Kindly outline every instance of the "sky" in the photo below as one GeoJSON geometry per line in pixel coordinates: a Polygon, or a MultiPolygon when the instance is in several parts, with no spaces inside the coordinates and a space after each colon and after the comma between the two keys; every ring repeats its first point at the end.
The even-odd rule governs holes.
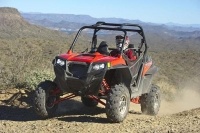
{"type": "Polygon", "coordinates": [[[85,15],[89,15],[96,18],[121,18],[133,20],[140,20],[145,22],[160,23],[169,23],[169,22],[181,24],[200,24],[200,0],[0,0],[0,7],[12,7],[16,8],[21,12],[28,12],[53,13],[66,14],[85,15]]]}

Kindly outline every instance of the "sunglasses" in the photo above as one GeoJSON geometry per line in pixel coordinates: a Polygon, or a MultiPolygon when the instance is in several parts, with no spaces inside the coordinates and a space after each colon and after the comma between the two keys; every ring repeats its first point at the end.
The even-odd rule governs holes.
{"type": "Polygon", "coordinates": [[[124,37],[122,36],[116,36],[116,39],[124,39],[124,37]]]}

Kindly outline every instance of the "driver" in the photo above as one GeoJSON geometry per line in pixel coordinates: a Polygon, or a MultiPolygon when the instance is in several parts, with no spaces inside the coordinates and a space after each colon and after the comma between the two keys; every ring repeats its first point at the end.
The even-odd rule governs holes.
{"type": "MultiPolygon", "coordinates": [[[[134,48],[133,47],[131,44],[130,47],[129,46],[130,41],[128,36],[126,36],[125,39],[123,50],[124,54],[132,61],[136,60],[136,55],[134,51],[132,50],[134,49],[128,49],[127,51],[127,48],[134,48]]],[[[117,50],[115,50],[111,51],[110,55],[113,56],[118,56],[120,51],[121,50],[124,37],[121,35],[117,35],[116,38],[116,44],[117,50]]]]}
{"type": "MultiPolygon", "coordinates": [[[[110,55],[116,57],[120,54],[121,49],[124,37],[122,35],[118,35],[115,37],[116,47],[117,49],[110,52],[110,55]]],[[[126,48],[125,44],[123,50],[127,49],[126,48]]]]}
{"type": "MultiPolygon", "coordinates": [[[[116,38],[116,46],[118,50],[121,50],[122,45],[124,37],[121,35],[117,35],[116,38]]],[[[127,47],[128,49],[129,41],[130,43],[129,38],[127,35],[125,38],[125,43],[123,49],[124,51],[127,47]]]]}

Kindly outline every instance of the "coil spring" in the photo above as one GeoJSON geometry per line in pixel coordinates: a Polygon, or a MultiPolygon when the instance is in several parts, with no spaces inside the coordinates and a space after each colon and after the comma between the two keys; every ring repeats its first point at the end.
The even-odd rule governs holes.
{"type": "Polygon", "coordinates": [[[106,92],[107,92],[110,88],[108,84],[105,79],[103,79],[102,84],[102,85],[106,92]]]}

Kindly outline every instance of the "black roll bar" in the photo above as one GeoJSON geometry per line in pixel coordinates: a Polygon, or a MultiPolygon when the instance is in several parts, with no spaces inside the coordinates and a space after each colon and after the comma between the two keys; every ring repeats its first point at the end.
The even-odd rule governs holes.
{"type": "Polygon", "coordinates": [[[120,23],[108,23],[100,21],[95,24],[88,26],[83,26],[82,29],[81,27],[77,33],[75,38],[71,45],[69,50],[72,50],[74,46],[75,42],[76,44],[77,39],[79,36],[82,30],[87,28],[90,29],[94,29],[94,32],[96,32],[92,35],[94,36],[94,34],[96,34],[97,31],[101,29],[106,30],[122,31],[123,32],[124,32],[126,36],[126,33],[127,31],[132,32],[136,32],[140,34],[143,38],[141,43],[145,45],[144,55],[146,55],[147,49],[148,49],[147,45],[146,40],[143,29],[140,25],[136,24],[126,23],[118,24],[120,23]]]}

